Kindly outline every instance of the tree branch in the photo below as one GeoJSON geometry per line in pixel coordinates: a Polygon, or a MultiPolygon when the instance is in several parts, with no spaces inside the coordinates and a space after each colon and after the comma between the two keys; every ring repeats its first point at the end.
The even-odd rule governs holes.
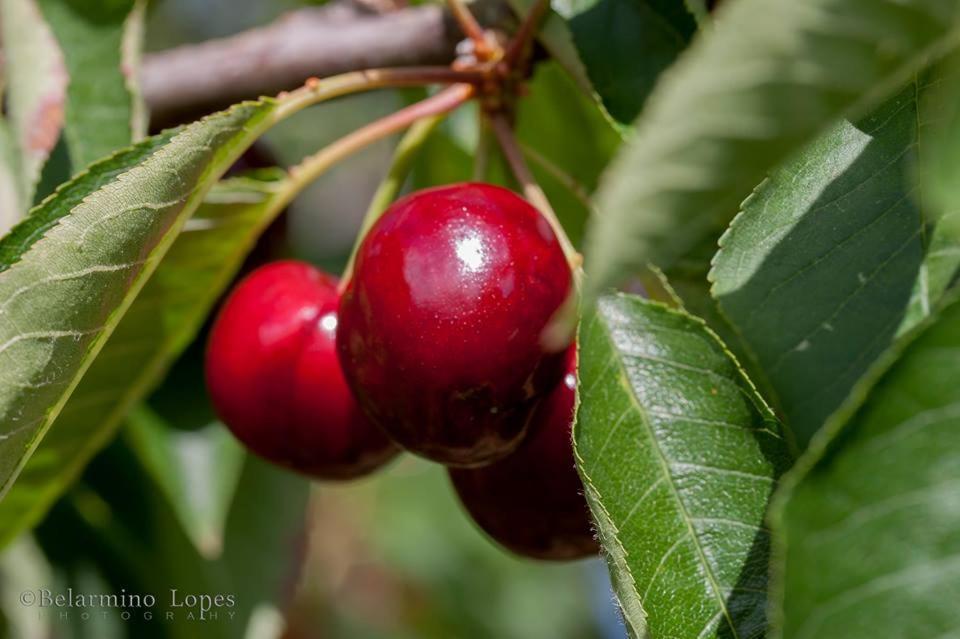
{"type": "MultiPolygon", "coordinates": [[[[364,68],[448,63],[454,59],[456,45],[464,36],[441,6],[430,5],[379,13],[354,3],[340,2],[321,7],[296,10],[268,25],[225,38],[146,55],[141,75],[143,95],[151,111],[153,128],[190,119],[241,100],[274,94],[297,87],[311,76],[321,77],[364,68]]],[[[474,3],[486,8],[480,13],[483,22],[502,21],[507,11],[502,3],[489,1],[474,3]]]]}

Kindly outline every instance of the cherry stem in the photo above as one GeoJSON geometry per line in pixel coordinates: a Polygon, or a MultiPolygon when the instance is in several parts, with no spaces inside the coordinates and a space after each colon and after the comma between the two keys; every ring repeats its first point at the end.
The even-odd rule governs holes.
{"type": "Polygon", "coordinates": [[[412,168],[413,163],[419,151],[430,135],[447,114],[443,113],[420,119],[413,123],[396,147],[388,173],[377,189],[365,214],[353,248],[339,283],[339,291],[342,293],[352,274],[353,266],[359,246],[368,231],[395,199],[400,192],[412,168]]]}
{"type": "Polygon", "coordinates": [[[305,159],[297,165],[289,169],[291,188],[299,190],[314,180],[333,164],[363,147],[409,126],[418,119],[452,111],[467,101],[475,94],[475,88],[469,84],[455,84],[430,97],[395,112],[350,133],[305,159]]]}
{"type": "Polygon", "coordinates": [[[493,113],[490,118],[491,126],[512,172],[520,185],[524,195],[544,216],[550,224],[558,238],[565,254],[573,267],[578,267],[582,259],[570,241],[546,195],[535,179],[527,164],[520,146],[506,117],[501,113],[493,113]]]}
{"type": "Polygon", "coordinates": [[[525,156],[544,171],[549,174],[569,190],[572,195],[590,212],[594,212],[594,208],[593,204],[590,200],[589,192],[585,186],[542,154],[528,145],[520,142],[520,146],[525,156]]]}
{"type": "Polygon", "coordinates": [[[463,0],[447,0],[447,4],[454,18],[465,35],[474,43],[477,53],[486,52],[488,48],[488,43],[484,30],[466,4],[463,0]]]}
{"type": "Polygon", "coordinates": [[[485,74],[478,71],[453,69],[441,66],[429,67],[405,67],[363,70],[341,74],[322,79],[311,78],[301,87],[289,93],[281,93],[278,97],[280,104],[274,114],[272,124],[280,121],[309,106],[334,98],[357,92],[383,88],[422,86],[434,84],[461,84],[478,85],[485,81],[485,74]]]}
{"type": "Polygon", "coordinates": [[[551,319],[541,335],[541,343],[550,351],[558,351],[567,347],[575,334],[579,315],[579,293],[583,273],[582,268],[582,257],[572,244],[543,190],[536,181],[525,160],[521,147],[514,134],[511,124],[503,113],[493,113],[491,117],[491,125],[510,168],[521,187],[526,198],[540,211],[551,226],[573,271],[573,286],[567,298],[551,319]]]}
{"type": "Polygon", "coordinates": [[[550,0],[536,0],[509,43],[502,61],[511,69],[517,64],[538,31],[541,23],[550,7],[550,0]]]}

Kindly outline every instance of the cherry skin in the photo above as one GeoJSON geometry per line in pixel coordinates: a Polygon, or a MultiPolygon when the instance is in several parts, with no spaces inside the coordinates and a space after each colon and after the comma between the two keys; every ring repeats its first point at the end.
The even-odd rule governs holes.
{"type": "Polygon", "coordinates": [[[275,463],[320,479],[347,479],[369,473],[393,457],[399,450],[364,416],[346,384],[336,355],[335,338],[337,327],[337,280],[302,262],[280,260],[257,269],[237,285],[222,308],[212,330],[206,353],[206,383],[217,413],[235,436],[256,454],[275,463]]]}
{"type": "Polygon", "coordinates": [[[530,434],[516,451],[506,458],[485,467],[472,469],[449,469],[450,478],[463,505],[480,527],[497,542],[517,554],[539,559],[568,560],[598,554],[599,547],[592,533],[588,506],[583,495],[583,486],[575,467],[571,437],[576,381],[576,361],[575,347],[568,354],[568,369],[564,379],[538,407],[533,417],[530,434]]]}
{"type": "Polygon", "coordinates": [[[358,251],[352,278],[341,299],[337,346],[347,379],[364,409],[401,446],[424,457],[453,466],[473,466],[491,462],[512,451],[523,437],[531,411],[541,395],[559,380],[563,371],[563,350],[548,353],[540,341],[545,327],[571,291],[571,272],[555,233],[539,212],[513,192],[492,185],[468,183],[422,190],[395,202],[369,231],[358,251]]]}

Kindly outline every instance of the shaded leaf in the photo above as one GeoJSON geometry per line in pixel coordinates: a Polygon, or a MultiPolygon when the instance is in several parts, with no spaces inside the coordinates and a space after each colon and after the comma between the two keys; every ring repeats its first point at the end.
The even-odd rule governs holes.
{"type": "Polygon", "coordinates": [[[830,421],[785,480],[773,507],[775,554],[774,624],[776,636],[793,639],[832,636],[852,639],[883,637],[948,637],[960,624],[960,610],[953,604],[960,592],[960,490],[960,394],[956,381],[960,375],[960,304],[952,303],[914,339],[899,345],[855,391],[850,401],[830,421]]]}
{"type": "Polygon", "coordinates": [[[928,316],[934,304],[954,281],[960,267],[960,191],[957,186],[960,175],[960,55],[953,54],[938,66],[937,73],[932,80],[933,87],[925,92],[922,98],[925,102],[924,119],[926,137],[923,142],[924,153],[920,156],[919,187],[922,191],[926,217],[936,225],[929,237],[927,253],[915,293],[912,316],[917,319],[928,316]]]}
{"type": "Polygon", "coordinates": [[[630,272],[649,262],[665,267],[727,223],[747,194],[768,172],[844,114],[862,114],[958,39],[958,0],[806,0],[739,0],[724,7],[723,17],[706,30],[658,86],[637,124],[637,133],[613,165],[598,196],[599,215],[592,222],[586,254],[588,297],[594,296],[630,272]]]}
{"type": "Polygon", "coordinates": [[[842,402],[869,365],[888,347],[903,322],[924,257],[925,221],[915,196],[912,168],[916,165],[920,119],[919,86],[915,82],[856,125],[844,121],[771,176],[744,205],[743,210],[721,240],[712,271],[713,293],[747,346],[788,423],[802,446],[842,402]]]}
{"type": "Polygon", "coordinates": [[[57,554],[59,563],[95,565],[103,569],[113,591],[148,592],[158,596],[153,621],[135,615],[123,625],[129,637],[153,636],[161,619],[162,636],[171,639],[195,639],[201,624],[203,638],[230,639],[243,636],[252,610],[266,601],[282,606],[297,575],[309,483],[303,479],[248,456],[244,458],[240,479],[233,496],[225,530],[223,553],[213,559],[202,557],[186,534],[164,491],[154,481],[121,437],[89,466],[82,481],[77,481],[38,531],[48,555],[57,554]],[[199,611],[171,607],[170,590],[176,588],[179,598],[192,593],[233,595],[235,605],[221,609],[216,619],[198,620],[199,611]]]}
{"type": "Polygon", "coordinates": [[[577,49],[593,86],[611,115],[621,123],[631,123],[637,116],[660,74],[673,63],[688,44],[696,29],[695,17],[677,0],[575,0],[563,11],[577,49]]]}
{"type": "Polygon", "coordinates": [[[620,133],[594,100],[580,91],[572,79],[555,63],[539,64],[529,87],[529,93],[518,105],[516,134],[527,156],[532,171],[546,193],[572,241],[578,244],[591,211],[589,197],[597,187],[602,172],[622,142],[620,133]],[[575,131],[576,135],[556,135],[561,130],[575,131]]]}
{"type": "Polygon", "coordinates": [[[229,504],[236,488],[244,456],[243,450],[229,431],[220,424],[215,423],[194,431],[174,430],[166,424],[162,418],[146,406],[138,406],[128,417],[127,438],[131,447],[166,498],[178,520],[200,554],[207,558],[216,558],[223,549],[223,533],[229,504]]]}
{"type": "Polygon", "coordinates": [[[259,234],[283,206],[279,196],[283,181],[233,178],[216,186],[173,244],[163,262],[137,298],[66,405],[56,425],[42,441],[15,484],[0,503],[0,542],[8,540],[20,531],[36,523],[87,462],[111,437],[128,410],[157,384],[177,355],[191,342],[217,298],[231,280],[259,234]]]}
{"type": "Polygon", "coordinates": [[[768,533],[762,522],[777,476],[791,461],[779,426],[723,344],[697,319],[635,296],[619,295],[600,298],[595,314],[585,320],[580,333],[580,400],[574,434],[579,466],[608,557],[621,605],[634,636],[671,637],[761,637],[765,630],[768,533]]]}

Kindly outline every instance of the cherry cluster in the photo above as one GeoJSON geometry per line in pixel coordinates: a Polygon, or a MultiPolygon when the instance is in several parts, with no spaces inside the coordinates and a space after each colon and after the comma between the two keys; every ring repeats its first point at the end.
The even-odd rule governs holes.
{"type": "Polygon", "coordinates": [[[598,552],[581,483],[574,464],[571,435],[576,379],[576,347],[550,348],[543,336],[552,317],[573,295],[573,275],[557,235],[538,210],[508,189],[472,182],[429,189],[398,199],[375,223],[360,243],[352,271],[341,288],[336,279],[303,262],[282,261],[259,268],[236,287],[221,310],[208,345],[206,367],[208,388],[221,419],[251,451],[278,464],[321,479],[344,479],[368,474],[394,457],[401,448],[446,465],[452,482],[467,511],[490,536],[515,553],[545,559],[570,559],[598,552]]]}

